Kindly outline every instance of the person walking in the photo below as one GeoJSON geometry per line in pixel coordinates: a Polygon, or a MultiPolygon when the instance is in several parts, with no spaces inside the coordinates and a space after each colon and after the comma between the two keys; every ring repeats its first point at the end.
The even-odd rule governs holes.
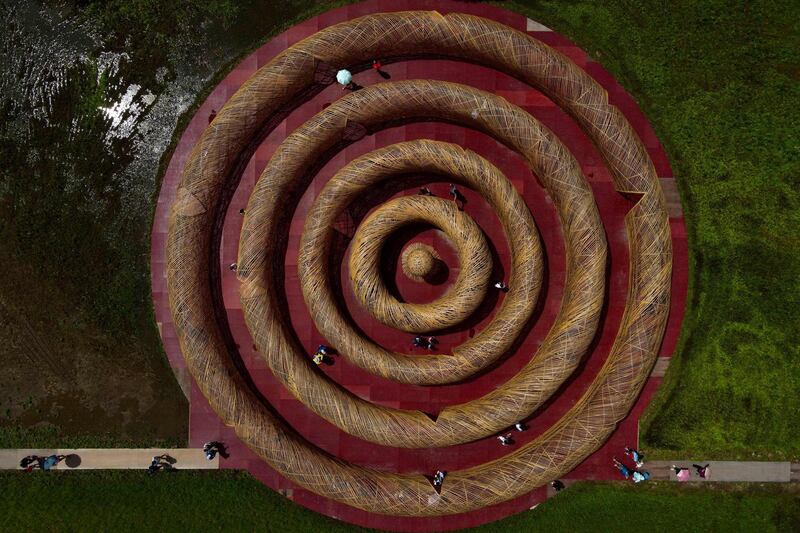
{"type": "Polygon", "coordinates": [[[324,355],[331,355],[333,350],[329,347],[327,345],[321,344],[317,347],[317,352],[321,353],[324,355]]]}
{"type": "Polygon", "coordinates": [[[352,73],[346,69],[340,69],[336,75],[336,79],[339,84],[342,85],[342,90],[348,90],[355,91],[361,89],[362,87],[354,82],[352,73]]]}
{"type": "Polygon", "coordinates": [[[340,69],[336,75],[336,80],[343,88],[343,90],[348,88],[351,83],[353,78],[352,74],[349,70],[345,69],[340,69]]]}
{"type": "Polygon", "coordinates": [[[434,350],[439,342],[437,338],[433,336],[429,336],[426,340],[427,343],[426,346],[428,350],[434,350]]]}
{"type": "Polygon", "coordinates": [[[213,460],[219,452],[222,457],[226,457],[225,448],[224,444],[218,441],[211,441],[204,444],[203,451],[205,455],[207,460],[213,460]]]}
{"type": "Polygon", "coordinates": [[[26,472],[31,472],[39,464],[40,458],[38,455],[29,455],[20,460],[20,467],[26,472]]]}
{"type": "Polygon", "coordinates": [[[45,457],[43,460],[39,459],[39,464],[41,469],[46,471],[51,469],[58,465],[66,456],[64,455],[54,455],[56,454],[45,457]]]}
{"type": "Polygon", "coordinates": [[[514,442],[512,438],[511,433],[505,435],[501,435],[497,437],[501,444],[501,445],[506,446],[511,446],[514,442]]]}
{"type": "Polygon", "coordinates": [[[677,465],[670,466],[675,473],[677,480],[683,482],[689,480],[690,476],[690,472],[688,468],[676,466],[677,465]]]}
{"type": "Polygon", "coordinates": [[[390,79],[391,75],[383,70],[382,69],[382,64],[380,60],[378,59],[374,59],[372,65],[373,70],[374,70],[384,79],[390,79]]]}
{"type": "Polygon", "coordinates": [[[641,468],[644,465],[643,456],[638,450],[629,447],[625,447],[624,451],[625,455],[631,457],[635,463],[637,468],[641,468]]]}
{"type": "Polygon", "coordinates": [[[449,186],[449,193],[453,200],[453,201],[457,202],[460,197],[460,193],[457,188],[456,185],[451,183],[449,186]]]}
{"type": "Polygon", "coordinates": [[[147,470],[149,474],[154,474],[161,470],[172,470],[173,468],[172,464],[168,461],[169,455],[165,453],[159,456],[154,456],[147,470]]]}
{"type": "Polygon", "coordinates": [[[709,464],[704,465],[706,466],[701,466],[697,464],[692,464],[695,469],[699,477],[704,479],[708,479],[710,475],[710,468],[709,464]]]}
{"type": "Polygon", "coordinates": [[[631,472],[629,468],[625,465],[619,461],[614,456],[612,459],[615,467],[619,470],[622,475],[626,480],[630,478],[631,472]]]}

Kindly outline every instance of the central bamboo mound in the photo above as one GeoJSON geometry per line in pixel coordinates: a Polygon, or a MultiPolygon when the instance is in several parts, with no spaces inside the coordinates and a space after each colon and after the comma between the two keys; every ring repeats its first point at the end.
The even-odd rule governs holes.
{"type": "Polygon", "coordinates": [[[422,243],[412,243],[403,252],[401,258],[401,263],[404,274],[415,281],[422,282],[431,277],[436,271],[438,267],[438,263],[441,259],[433,248],[422,243]]]}

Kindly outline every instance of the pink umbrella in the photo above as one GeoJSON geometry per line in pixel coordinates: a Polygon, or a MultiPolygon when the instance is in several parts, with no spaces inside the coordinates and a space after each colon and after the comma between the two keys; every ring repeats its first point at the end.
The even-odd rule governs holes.
{"type": "Polygon", "coordinates": [[[690,472],[688,469],[682,468],[676,475],[677,479],[680,481],[688,481],[690,477],[690,472]]]}

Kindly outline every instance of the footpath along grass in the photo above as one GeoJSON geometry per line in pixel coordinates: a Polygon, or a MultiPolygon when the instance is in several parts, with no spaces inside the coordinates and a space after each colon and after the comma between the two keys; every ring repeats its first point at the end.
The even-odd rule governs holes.
{"type": "Polygon", "coordinates": [[[642,444],[652,457],[701,456],[709,458],[800,458],[800,426],[791,414],[800,412],[800,127],[800,2],[780,0],[745,2],[706,0],[702,2],[624,1],[605,2],[520,0],[498,4],[514,8],[568,36],[610,71],[638,101],[666,149],[679,184],[690,238],[690,293],[680,343],[664,383],[642,422],[642,444]]]}
{"type": "MultiPolygon", "coordinates": [[[[0,531],[210,531],[325,532],[338,533],[370,530],[347,525],[317,514],[290,502],[247,474],[232,472],[163,472],[152,477],[142,471],[24,473],[8,472],[0,474],[0,482],[4,488],[4,498],[0,500],[0,531]]],[[[602,531],[624,532],[657,531],[733,531],[787,532],[800,530],[800,500],[797,492],[781,487],[736,487],[725,489],[709,485],[692,487],[661,483],[640,486],[604,483],[583,483],[571,487],[535,509],[488,525],[468,530],[475,533],[502,531],[509,533],[565,531],[577,532],[602,531]]]]}

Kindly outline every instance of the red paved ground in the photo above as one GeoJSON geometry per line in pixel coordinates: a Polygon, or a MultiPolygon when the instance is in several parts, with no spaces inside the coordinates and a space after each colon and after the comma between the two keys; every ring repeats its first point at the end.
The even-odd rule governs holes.
{"type": "MultiPolygon", "coordinates": [[[[537,222],[546,252],[548,274],[537,319],[518,351],[493,369],[465,383],[440,387],[419,387],[399,384],[370,375],[337,357],[335,365],[321,368],[337,383],[367,400],[397,408],[433,411],[478,397],[501,385],[529,360],[552,324],[559,307],[564,283],[563,241],[557,216],[548,198],[519,156],[485,135],[447,124],[421,123],[385,130],[351,145],[322,169],[300,202],[293,220],[286,260],[286,291],[294,331],[310,352],[322,341],[306,310],[297,279],[297,249],[305,215],[322,186],[343,164],[372,149],[405,140],[424,138],[448,141],[474,150],[499,167],[523,195],[537,222]]],[[[333,85],[297,110],[265,139],[245,170],[224,224],[221,258],[224,300],[233,336],[256,385],[288,423],[313,444],[349,462],[400,472],[431,472],[471,467],[509,452],[492,437],[461,446],[420,450],[393,449],[369,443],[347,435],[317,416],[282,388],[255,352],[241,312],[236,277],[226,267],[236,260],[242,217],[238,210],[245,206],[255,181],[279,143],[293,130],[343,93],[333,85]]],[[[596,149],[575,123],[542,94],[503,74],[482,67],[449,61],[427,60],[387,65],[393,81],[419,78],[460,82],[500,95],[528,111],[558,135],[580,162],[593,189],[608,237],[610,256],[607,308],[593,351],[568,383],[528,421],[531,429],[514,435],[519,444],[532,440],[564,414],[586,390],[608,355],[624,309],[628,271],[627,240],[623,219],[631,203],[613,190],[610,175],[596,149]]],[[[301,23],[267,43],[237,66],[212,92],[184,132],[165,175],[155,217],[152,244],[153,299],[166,351],[173,368],[185,368],[169,313],[164,264],[168,210],[188,154],[206,126],[211,109],[219,109],[246,79],[284,48],[331,24],[373,12],[434,8],[442,12],[458,11],[483,15],[525,32],[526,17],[490,6],[451,1],[374,0],[338,9],[301,23]]],[[[195,385],[191,386],[190,445],[198,446],[211,439],[229,443],[231,455],[221,468],[246,468],[271,487],[313,510],[357,524],[389,530],[422,531],[455,529],[492,521],[537,505],[547,496],[544,488],[497,506],[465,514],[431,519],[389,517],[364,512],[314,495],[281,477],[237,440],[232,431],[223,426],[195,385]]],[[[643,140],[664,183],[673,179],[670,166],[656,135],[634,101],[601,66],[565,38],[547,30],[530,33],[565,54],[595,77],[608,90],[610,101],[620,108],[643,140]]],[[[565,477],[572,479],[615,479],[609,460],[625,446],[638,444],[637,421],[661,381],[651,377],[634,408],[605,445],[565,477]]],[[[686,232],[682,218],[672,218],[674,261],[672,310],[660,356],[670,357],[677,341],[685,302],[687,278],[686,232]]],[[[357,305],[347,283],[346,265],[342,270],[345,302],[361,328],[381,345],[408,352],[410,338],[375,321],[357,305]]],[[[495,215],[475,193],[465,189],[466,210],[488,235],[506,272],[509,262],[507,243],[495,215]]],[[[448,284],[433,287],[408,280],[401,272],[396,277],[400,292],[411,301],[428,301],[445,290],[448,284]]],[[[431,229],[415,238],[433,245],[448,263],[451,281],[457,276],[458,262],[448,242],[431,229]]],[[[473,329],[440,336],[442,352],[471,335],[473,329]]],[[[383,81],[375,72],[358,73],[355,81],[364,86],[383,81]]],[[[432,183],[431,190],[445,197],[447,183],[432,183]]],[[[491,318],[491,313],[473,327],[478,330],[491,318]]]]}

